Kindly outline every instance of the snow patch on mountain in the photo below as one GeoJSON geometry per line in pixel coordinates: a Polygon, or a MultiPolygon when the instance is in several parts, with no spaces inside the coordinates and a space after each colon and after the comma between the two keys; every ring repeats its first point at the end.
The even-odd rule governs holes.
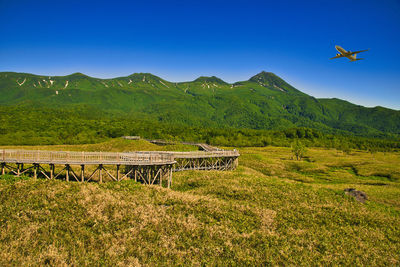
{"type": "Polygon", "coordinates": [[[159,82],[168,88],[170,87],[168,86],[160,80],[159,82]]]}
{"type": "Polygon", "coordinates": [[[20,87],[21,86],[25,83],[26,79],[26,78],[20,83],[18,80],[20,79],[17,79],[17,83],[20,87]]]}
{"type": "Polygon", "coordinates": [[[283,92],[285,92],[287,91],[279,87],[274,84],[273,83],[273,87],[278,89],[279,90],[283,92]]]}
{"type": "Polygon", "coordinates": [[[48,83],[45,79],[42,79],[42,80],[47,86],[48,89],[50,87],[48,83]]]}

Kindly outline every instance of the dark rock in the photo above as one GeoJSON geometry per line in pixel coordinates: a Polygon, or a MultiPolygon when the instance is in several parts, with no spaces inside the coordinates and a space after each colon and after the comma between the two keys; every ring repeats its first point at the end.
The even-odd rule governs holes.
{"type": "Polygon", "coordinates": [[[357,189],[351,188],[346,188],[344,190],[347,195],[353,196],[356,200],[360,202],[365,203],[365,202],[368,198],[365,192],[356,190],[357,189]]]}

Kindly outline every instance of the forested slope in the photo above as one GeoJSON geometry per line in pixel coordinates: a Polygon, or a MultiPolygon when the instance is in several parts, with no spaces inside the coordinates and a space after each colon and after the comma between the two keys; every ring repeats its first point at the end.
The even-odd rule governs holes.
{"type": "Polygon", "coordinates": [[[284,81],[273,73],[262,72],[245,81],[229,84],[216,77],[202,77],[189,82],[172,83],[148,73],[137,73],[129,76],[110,79],[93,78],[80,73],[55,77],[20,73],[2,72],[0,76],[0,106],[22,106],[28,109],[35,107],[55,109],[72,109],[84,107],[91,112],[97,112],[107,116],[128,116],[134,119],[143,117],[161,122],[180,123],[190,126],[221,127],[280,130],[295,127],[306,127],[316,129],[326,133],[351,134],[372,137],[394,137],[400,134],[400,112],[382,107],[368,108],[337,99],[317,99],[301,92],[284,81]]]}

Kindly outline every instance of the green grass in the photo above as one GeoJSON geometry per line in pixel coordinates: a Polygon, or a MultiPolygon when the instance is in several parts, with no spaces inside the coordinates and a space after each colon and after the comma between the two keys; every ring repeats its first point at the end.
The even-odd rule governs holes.
{"type": "Polygon", "coordinates": [[[354,151],[348,155],[334,150],[308,148],[306,161],[293,161],[289,147],[241,148],[238,170],[232,171],[193,171],[174,173],[172,190],[154,186],[145,186],[131,181],[113,182],[102,184],[39,180],[6,176],[0,178],[0,265],[163,265],[374,265],[400,265],[400,153],[370,153],[354,151]],[[352,187],[367,193],[369,200],[363,204],[344,194],[343,188],[352,187]]]}

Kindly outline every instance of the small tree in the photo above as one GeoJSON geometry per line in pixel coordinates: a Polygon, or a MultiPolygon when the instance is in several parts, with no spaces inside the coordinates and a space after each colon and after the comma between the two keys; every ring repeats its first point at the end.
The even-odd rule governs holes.
{"type": "Polygon", "coordinates": [[[297,140],[293,143],[292,144],[292,151],[297,160],[301,160],[304,156],[306,152],[306,147],[298,140],[297,140]]]}

